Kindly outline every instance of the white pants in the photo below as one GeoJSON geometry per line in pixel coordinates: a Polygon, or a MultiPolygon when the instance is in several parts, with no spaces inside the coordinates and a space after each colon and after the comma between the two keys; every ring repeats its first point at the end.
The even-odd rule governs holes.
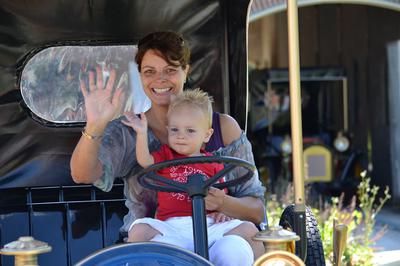
{"type": "MultiPolygon", "coordinates": [[[[210,262],[217,266],[251,266],[253,262],[254,258],[253,252],[251,247],[247,241],[241,237],[236,235],[230,235],[224,236],[224,234],[241,224],[243,222],[237,219],[229,221],[215,224],[213,218],[207,217],[208,240],[209,254],[210,262]]],[[[161,234],[156,235],[151,241],[166,243],[178,246],[194,252],[194,245],[192,223],[192,219],[189,215],[184,217],[176,217],[163,221],[151,218],[144,218],[136,220],[131,226],[130,230],[134,224],[144,223],[159,231],[161,234]]]]}

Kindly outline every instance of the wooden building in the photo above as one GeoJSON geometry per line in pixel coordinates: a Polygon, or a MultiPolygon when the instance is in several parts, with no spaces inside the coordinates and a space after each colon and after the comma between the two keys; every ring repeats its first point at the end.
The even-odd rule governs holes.
{"type": "MultiPolygon", "coordinates": [[[[400,142],[396,139],[400,138],[400,102],[398,77],[400,73],[399,45],[400,41],[400,0],[298,0],[299,12],[300,60],[301,68],[314,67],[339,66],[343,68],[348,78],[349,132],[352,137],[353,147],[362,150],[367,153],[373,182],[382,187],[388,185],[396,203],[400,201],[400,142]]],[[[288,46],[286,8],[285,0],[254,0],[252,4],[248,37],[249,47],[249,65],[258,68],[283,68],[288,67],[288,46]]]]}

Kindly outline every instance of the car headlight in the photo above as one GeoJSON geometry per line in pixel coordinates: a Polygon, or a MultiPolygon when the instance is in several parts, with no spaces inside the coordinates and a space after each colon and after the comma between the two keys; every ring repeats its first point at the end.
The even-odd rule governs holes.
{"type": "Polygon", "coordinates": [[[350,146],[350,142],[348,138],[345,136],[344,136],[342,132],[339,132],[337,136],[334,141],[334,146],[337,151],[342,152],[346,151],[349,147],[350,146]]]}
{"type": "Polygon", "coordinates": [[[290,136],[286,135],[280,146],[282,151],[284,155],[288,155],[292,153],[292,144],[290,136]]]}

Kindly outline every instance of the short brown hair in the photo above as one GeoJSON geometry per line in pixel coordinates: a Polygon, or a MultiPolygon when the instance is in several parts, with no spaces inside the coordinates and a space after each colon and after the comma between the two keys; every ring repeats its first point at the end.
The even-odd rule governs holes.
{"type": "Polygon", "coordinates": [[[170,112],[178,107],[185,106],[191,106],[199,108],[204,114],[206,116],[209,127],[211,128],[212,124],[212,117],[213,113],[212,106],[213,100],[212,96],[209,96],[207,92],[204,91],[199,88],[192,90],[186,90],[181,93],[177,95],[172,96],[168,111],[169,116],[170,112]]]}
{"type": "Polygon", "coordinates": [[[157,32],[154,32],[147,35],[138,42],[138,50],[135,59],[140,73],[142,60],[145,54],[149,50],[154,50],[167,62],[171,65],[176,66],[181,66],[184,70],[189,63],[190,57],[190,51],[189,47],[187,43],[182,37],[182,36],[172,31],[161,31],[157,32]],[[177,60],[180,63],[177,65],[176,63],[177,60]]]}

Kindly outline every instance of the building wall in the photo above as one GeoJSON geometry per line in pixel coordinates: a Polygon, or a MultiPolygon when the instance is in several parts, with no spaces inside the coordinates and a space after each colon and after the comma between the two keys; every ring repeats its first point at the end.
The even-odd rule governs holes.
{"type": "MultiPolygon", "coordinates": [[[[400,39],[400,13],[381,8],[359,5],[336,5],[330,4],[304,7],[299,9],[300,59],[302,67],[331,66],[340,66],[345,68],[349,80],[349,107],[350,131],[353,135],[353,141],[356,148],[368,152],[373,168],[372,176],[374,183],[382,186],[391,184],[392,176],[390,164],[390,141],[389,134],[390,126],[388,112],[387,66],[386,47],[389,42],[400,39]]],[[[252,22],[249,28],[249,60],[260,67],[288,67],[287,46],[287,28],[286,15],[283,11],[252,22]]],[[[400,178],[400,173],[394,173],[393,178],[400,178]]]]}

